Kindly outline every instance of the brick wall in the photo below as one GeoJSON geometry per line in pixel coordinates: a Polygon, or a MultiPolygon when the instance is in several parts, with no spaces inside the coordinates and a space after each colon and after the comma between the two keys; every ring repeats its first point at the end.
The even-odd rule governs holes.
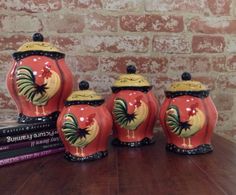
{"type": "Polygon", "coordinates": [[[106,96],[111,93],[110,87],[119,73],[125,72],[125,65],[133,63],[137,66],[139,72],[145,75],[154,86],[155,93],[162,103],[164,96],[163,91],[168,84],[179,79],[182,71],[190,71],[194,79],[201,81],[211,89],[211,94],[219,112],[219,121],[217,125],[217,132],[223,135],[236,138],[236,86],[236,2],[232,0],[30,0],[0,0],[0,78],[1,82],[0,89],[0,119],[14,119],[16,115],[16,109],[13,102],[7,92],[5,85],[5,76],[12,63],[11,55],[23,42],[31,40],[31,35],[35,32],[42,32],[47,42],[48,40],[66,53],[66,60],[74,74],[76,84],[78,88],[78,83],[82,78],[90,81],[91,87],[106,96]]]}

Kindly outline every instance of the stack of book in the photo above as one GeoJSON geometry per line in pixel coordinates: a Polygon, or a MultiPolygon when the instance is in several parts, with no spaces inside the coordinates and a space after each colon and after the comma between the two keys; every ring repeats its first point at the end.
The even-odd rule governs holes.
{"type": "Polygon", "coordinates": [[[42,122],[40,123],[27,124],[9,123],[1,123],[0,126],[0,166],[1,166],[18,162],[35,158],[40,157],[59,152],[63,151],[64,149],[63,145],[59,137],[56,127],[56,122],[42,122]]]}

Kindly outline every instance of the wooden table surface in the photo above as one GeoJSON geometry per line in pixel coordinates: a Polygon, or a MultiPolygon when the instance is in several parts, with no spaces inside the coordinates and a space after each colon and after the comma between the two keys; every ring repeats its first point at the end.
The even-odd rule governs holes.
{"type": "Polygon", "coordinates": [[[0,168],[0,194],[30,194],[34,195],[37,194],[41,195],[48,194],[91,194],[93,195],[100,194],[104,195],[109,194],[128,194],[132,195],[141,194],[166,194],[170,195],[177,194],[187,194],[189,195],[196,194],[200,195],[209,194],[215,195],[220,194],[236,194],[236,144],[229,141],[215,134],[213,140],[214,149],[213,153],[203,155],[189,156],[179,155],[165,151],[165,139],[161,132],[156,134],[157,140],[154,145],[134,149],[110,147],[108,157],[96,161],[84,163],[77,163],[69,162],[63,158],[63,153],[56,154],[46,157],[31,160],[0,168]]]}

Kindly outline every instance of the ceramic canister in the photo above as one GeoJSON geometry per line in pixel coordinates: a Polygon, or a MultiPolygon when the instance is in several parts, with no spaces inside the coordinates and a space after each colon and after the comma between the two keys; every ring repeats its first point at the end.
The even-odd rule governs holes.
{"type": "Polygon", "coordinates": [[[113,122],[114,136],[113,145],[120,146],[136,147],[150,144],[154,143],[153,134],[153,128],[158,116],[159,104],[152,91],[152,87],[148,81],[141,75],[136,73],[136,67],[130,64],[127,68],[127,74],[122,74],[115,82],[112,87],[112,94],[107,101],[107,105],[113,117],[113,122]]]}
{"type": "Polygon", "coordinates": [[[196,154],[207,153],[213,150],[211,143],[212,132],[216,125],[217,117],[217,111],[212,100],[209,95],[209,90],[206,86],[201,83],[197,81],[191,80],[191,75],[186,72],[182,74],[182,81],[172,83],[170,87],[165,91],[166,98],[161,106],[160,115],[160,121],[164,131],[167,138],[167,143],[166,148],[167,150],[182,154],[196,154]]]}
{"type": "Polygon", "coordinates": [[[67,99],[64,107],[58,118],[57,125],[60,136],[65,147],[65,158],[71,161],[87,161],[99,159],[104,157],[108,154],[107,150],[108,144],[108,138],[111,133],[112,125],[112,118],[104,103],[104,99],[94,91],[89,89],[89,84],[85,81],[81,81],[79,85],[80,90],[72,93],[67,99]]]}
{"type": "Polygon", "coordinates": [[[8,90],[15,102],[19,113],[18,120],[19,123],[28,123],[50,121],[56,121],[60,110],[62,109],[64,102],[71,92],[73,87],[73,79],[72,74],[66,64],[64,59],[65,55],[49,43],[44,41],[43,36],[39,33],[35,33],[33,36],[33,41],[25,43],[13,54],[14,62],[7,76],[7,84],[8,90]]]}

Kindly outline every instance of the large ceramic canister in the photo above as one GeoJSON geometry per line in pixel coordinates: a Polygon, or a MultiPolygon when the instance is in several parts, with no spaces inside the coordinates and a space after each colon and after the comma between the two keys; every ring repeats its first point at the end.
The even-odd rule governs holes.
{"type": "Polygon", "coordinates": [[[64,107],[58,118],[57,125],[59,134],[65,147],[65,158],[71,161],[79,161],[79,162],[99,159],[105,157],[108,153],[107,149],[109,136],[111,134],[112,124],[112,118],[110,113],[104,103],[104,99],[94,91],[89,89],[89,84],[85,81],[81,81],[79,85],[80,90],[72,93],[67,99],[64,107]]]}
{"type": "Polygon", "coordinates": [[[33,41],[25,43],[13,54],[14,62],[7,76],[7,85],[9,93],[15,102],[19,113],[18,120],[19,123],[29,123],[47,121],[56,121],[58,115],[64,104],[64,102],[71,92],[73,87],[73,79],[72,74],[65,62],[65,54],[60,51],[49,43],[44,41],[43,36],[39,33],[35,33],[33,36],[33,41]]]}
{"type": "Polygon", "coordinates": [[[154,143],[153,135],[153,131],[154,125],[157,119],[158,114],[159,106],[158,102],[152,91],[152,87],[148,81],[141,75],[136,73],[136,67],[130,64],[127,68],[127,74],[120,75],[111,88],[112,88],[112,94],[107,101],[107,105],[113,117],[114,140],[112,141],[113,145],[120,146],[137,147],[154,143]]]}
{"type": "Polygon", "coordinates": [[[160,120],[167,139],[166,149],[177,153],[184,154],[198,154],[211,152],[213,148],[211,144],[211,139],[213,131],[216,125],[217,119],[218,114],[213,102],[209,95],[209,90],[206,86],[201,83],[197,81],[191,80],[191,75],[186,72],[182,74],[182,81],[172,83],[170,87],[165,91],[166,98],[161,106],[160,115],[160,120]]]}

